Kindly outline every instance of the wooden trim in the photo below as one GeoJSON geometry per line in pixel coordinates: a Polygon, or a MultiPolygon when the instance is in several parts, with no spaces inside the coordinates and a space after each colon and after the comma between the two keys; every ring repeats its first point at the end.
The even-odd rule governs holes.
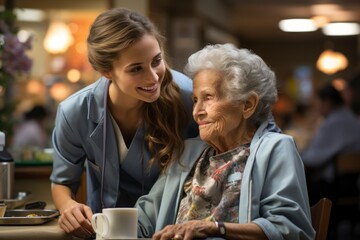
{"type": "MultiPolygon", "coordinates": [[[[45,179],[49,181],[50,183],[50,177],[52,170],[52,166],[26,166],[18,167],[20,166],[15,166],[15,182],[17,178],[18,179],[45,179]]],[[[75,197],[75,200],[80,203],[86,204],[87,200],[86,178],[86,170],[84,170],[81,177],[80,184],[79,188],[75,197]]]]}
{"type": "Polygon", "coordinates": [[[313,228],[315,229],[316,233],[316,235],[315,240],[326,240],[328,231],[328,227],[330,218],[332,204],[331,200],[330,200],[326,198],[323,198],[319,200],[319,202],[312,206],[311,207],[311,215],[313,228]]]}
{"type": "Polygon", "coordinates": [[[360,153],[355,153],[353,154],[343,154],[338,156],[336,160],[336,168],[337,174],[352,173],[360,173],[360,153]]]}
{"type": "Polygon", "coordinates": [[[15,179],[24,179],[29,178],[33,179],[36,178],[36,179],[43,178],[49,178],[52,171],[52,166],[44,166],[28,167],[30,166],[22,167],[16,166],[15,169],[15,179]]]}

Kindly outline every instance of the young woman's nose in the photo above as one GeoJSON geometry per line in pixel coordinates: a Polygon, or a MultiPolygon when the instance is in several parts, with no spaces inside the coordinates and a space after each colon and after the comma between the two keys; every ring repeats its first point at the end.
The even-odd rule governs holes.
{"type": "Polygon", "coordinates": [[[148,81],[157,82],[159,81],[159,76],[157,71],[155,70],[157,69],[150,68],[147,74],[147,79],[148,81]]]}

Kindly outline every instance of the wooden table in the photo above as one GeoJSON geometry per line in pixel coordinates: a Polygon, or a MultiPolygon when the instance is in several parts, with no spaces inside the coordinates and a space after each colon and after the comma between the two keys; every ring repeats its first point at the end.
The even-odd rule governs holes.
{"type": "MultiPolygon", "coordinates": [[[[0,226],[0,239],[13,240],[26,240],[30,239],[43,240],[81,240],[80,238],[74,237],[65,233],[58,225],[57,219],[48,222],[40,225],[30,226],[0,226]]],[[[149,238],[141,238],[141,240],[152,240],[149,238]]]]}
{"type": "Polygon", "coordinates": [[[0,226],[0,239],[13,240],[25,240],[29,239],[46,240],[70,240],[77,239],[67,234],[58,226],[57,219],[48,222],[40,225],[30,226],[0,226]]]}

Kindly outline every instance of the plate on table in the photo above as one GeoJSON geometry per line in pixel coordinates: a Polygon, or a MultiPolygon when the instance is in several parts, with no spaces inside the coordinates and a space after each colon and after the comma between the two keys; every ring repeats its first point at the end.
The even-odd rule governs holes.
{"type": "Polygon", "coordinates": [[[4,217],[0,218],[0,225],[39,225],[49,221],[59,216],[60,215],[58,211],[58,210],[47,209],[41,210],[36,210],[18,209],[14,209],[12,210],[6,210],[4,217]]]}
{"type": "Polygon", "coordinates": [[[28,199],[31,194],[30,192],[18,192],[17,196],[13,199],[1,199],[2,202],[3,200],[7,207],[7,209],[11,209],[18,208],[24,205],[28,199]]]}

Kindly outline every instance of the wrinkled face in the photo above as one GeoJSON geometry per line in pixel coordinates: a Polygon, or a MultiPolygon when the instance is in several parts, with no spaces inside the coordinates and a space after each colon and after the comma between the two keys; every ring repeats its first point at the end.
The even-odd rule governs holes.
{"type": "Polygon", "coordinates": [[[236,140],[243,130],[245,125],[242,108],[241,107],[242,103],[236,103],[230,100],[226,96],[227,94],[223,87],[222,74],[214,70],[203,70],[196,74],[193,80],[193,103],[194,101],[193,117],[199,126],[200,138],[202,139],[211,145],[219,147],[221,145],[227,144],[231,139],[236,140]]]}
{"type": "Polygon", "coordinates": [[[111,84],[112,91],[121,96],[124,94],[127,100],[132,99],[136,101],[152,102],[158,99],[160,95],[160,89],[165,73],[165,65],[162,58],[162,53],[158,42],[154,36],[150,35],[144,35],[142,38],[135,42],[129,47],[121,53],[119,58],[113,63],[113,70],[106,76],[111,79],[114,84],[111,84]]]}

